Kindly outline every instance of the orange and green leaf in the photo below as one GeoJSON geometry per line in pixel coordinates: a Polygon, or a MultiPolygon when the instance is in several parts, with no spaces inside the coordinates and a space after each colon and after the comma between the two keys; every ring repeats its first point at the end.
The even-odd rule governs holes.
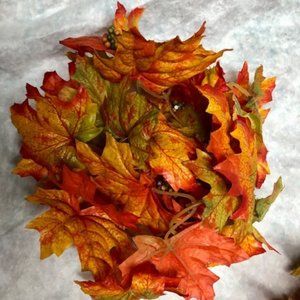
{"type": "Polygon", "coordinates": [[[148,102],[144,95],[138,93],[135,89],[135,87],[129,79],[130,78],[125,78],[118,84],[110,84],[106,91],[107,91],[107,96],[102,109],[103,118],[106,126],[107,130],[115,136],[124,139],[129,137],[131,131],[138,122],[147,114],[153,109],[152,105],[148,102]]]}
{"type": "Polygon", "coordinates": [[[88,145],[80,142],[77,143],[77,150],[80,159],[87,167],[89,171],[93,176],[98,189],[104,194],[112,199],[115,204],[120,204],[124,206],[124,211],[129,212],[139,217],[138,223],[149,226],[155,230],[163,231],[166,230],[167,215],[161,206],[156,195],[152,190],[153,182],[146,174],[140,174],[135,170],[136,164],[133,158],[129,145],[125,143],[118,143],[111,135],[106,134],[106,145],[101,157],[91,150],[88,145]]]}
{"type": "Polygon", "coordinates": [[[208,106],[206,112],[212,115],[212,119],[213,129],[210,135],[209,143],[207,147],[207,151],[213,154],[217,160],[217,161],[221,161],[229,155],[234,154],[230,144],[230,140],[229,131],[232,125],[232,120],[229,107],[228,101],[225,94],[218,90],[218,89],[207,84],[203,86],[196,86],[199,90],[208,101],[208,106]]]}
{"type": "Polygon", "coordinates": [[[117,283],[115,279],[111,278],[106,278],[105,280],[98,282],[75,282],[79,284],[84,293],[88,294],[96,300],[121,300],[125,299],[128,300],[151,299],[155,299],[161,295],[164,291],[165,282],[163,277],[155,275],[148,273],[139,272],[134,274],[132,278],[130,287],[126,288],[122,287],[121,284],[117,283]]]}
{"type": "Polygon", "coordinates": [[[41,258],[43,259],[53,254],[59,256],[68,248],[73,245],[77,248],[83,271],[90,271],[97,277],[103,277],[112,268],[114,268],[116,263],[110,254],[110,250],[115,249],[124,253],[124,247],[129,247],[129,240],[126,234],[108,219],[82,214],[79,209],[79,201],[73,196],[62,190],[50,190],[38,189],[36,193],[26,198],[31,202],[49,205],[52,208],[36,218],[27,225],[27,228],[38,230],[41,234],[40,238],[41,248],[41,258]]]}
{"type": "Polygon", "coordinates": [[[159,120],[150,142],[148,150],[149,152],[149,164],[154,172],[157,174],[162,175],[176,192],[180,189],[187,190],[194,190],[196,183],[195,178],[191,171],[182,163],[188,161],[191,155],[195,154],[196,146],[193,140],[186,137],[175,129],[168,125],[164,116],[159,114],[159,120]]]}
{"type": "Polygon", "coordinates": [[[244,220],[236,219],[233,224],[225,226],[222,231],[223,235],[234,239],[235,243],[238,245],[250,256],[261,254],[265,252],[263,245],[267,246],[270,249],[274,250],[265,240],[251,223],[244,220]]]}
{"type": "Polygon", "coordinates": [[[203,213],[202,217],[205,223],[207,222],[220,230],[222,230],[228,219],[236,208],[238,203],[237,198],[232,196],[228,195],[228,189],[224,179],[213,170],[211,159],[209,155],[197,148],[197,158],[195,161],[191,161],[184,163],[193,173],[197,178],[210,185],[210,190],[208,194],[203,197],[203,201],[206,207],[203,213]]]}
{"type": "Polygon", "coordinates": [[[274,202],[283,189],[283,185],[281,177],[279,177],[279,178],[274,184],[272,194],[264,198],[261,198],[256,200],[255,209],[255,220],[260,221],[262,221],[264,217],[268,211],[273,202],[274,202]]]}
{"type": "Polygon", "coordinates": [[[102,75],[107,79],[113,82],[119,82],[124,76],[129,75],[136,80],[146,89],[157,93],[161,93],[167,89],[204,71],[207,67],[218,59],[223,54],[224,50],[216,53],[212,51],[205,50],[200,43],[202,39],[205,28],[204,24],[195,35],[185,41],[181,41],[179,37],[163,43],[158,43],[146,40],[138,31],[138,21],[142,13],[143,9],[136,9],[132,11],[126,20],[124,8],[119,6],[117,12],[115,20],[115,29],[121,33],[116,38],[117,48],[113,57],[98,56],[94,56],[94,62],[102,75]]]}
{"type": "Polygon", "coordinates": [[[229,195],[234,196],[241,196],[242,200],[237,211],[236,210],[232,216],[233,219],[239,218],[246,220],[252,220],[255,203],[254,193],[257,171],[257,162],[256,143],[255,136],[246,120],[244,119],[238,119],[236,122],[236,128],[231,132],[231,136],[238,141],[241,152],[229,155],[226,159],[214,167],[214,170],[224,175],[231,183],[231,187],[229,191],[229,195]]]}
{"type": "Polygon", "coordinates": [[[22,152],[24,158],[31,159],[44,166],[52,168],[62,163],[65,163],[73,167],[80,167],[81,165],[77,158],[74,144],[76,138],[86,141],[96,136],[101,132],[102,128],[96,126],[95,122],[90,120],[91,116],[96,114],[95,108],[84,88],[73,86],[72,82],[66,82],[54,72],[45,74],[43,86],[45,92],[45,96],[40,95],[37,89],[31,86],[27,85],[27,97],[35,101],[35,109],[30,106],[28,99],[21,104],[14,104],[11,108],[12,120],[23,139],[22,152]]]}
{"type": "Polygon", "coordinates": [[[247,259],[248,255],[230,239],[216,233],[215,230],[197,223],[176,235],[169,240],[164,240],[158,237],[144,236],[138,236],[134,238],[138,250],[120,265],[123,276],[126,276],[136,265],[141,264],[147,261],[151,262],[162,276],[167,276],[171,274],[175,277],[181,278],[176,289],[188,299],[192,298],[209,300],[214,298],[213,284],[219,278],[207,268],[218,265],[227,265],[247,259]]]}
{"type": "Polygon", "coordinates": [[[272,92],[275,87],[275,77],[269,78],[265,78],[263,75],[263,68],[261,65],[256,71],[254,81],[250,87],[249,81],[248,64],[245,62],[241,71],[239,72],[237,80],[237,86],[232,89],[233,93],[236,98],[235,105],[238,114],[248,118],[251,122],[251,126],[256,134],[257,156],[258,161],[257,164],[257,172],[256,187],[260,188],[266,177],[270,172],[268,164],[266,160],[267,152],[268,152],[263,140],[262,131],[262,126],[270,110],[263,108],[264,105],[272,100],[272,92]]]}

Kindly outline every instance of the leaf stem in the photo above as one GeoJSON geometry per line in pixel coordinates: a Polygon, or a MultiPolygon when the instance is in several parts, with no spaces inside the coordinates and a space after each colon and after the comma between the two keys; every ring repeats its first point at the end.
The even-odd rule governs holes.
{"type": "Polygon", "coordinates": [[[153,188],[152,190],[158,194],[165,195],[163,194],[168,195],[176,197],[181,197],[186,198],[190,200],[192,204],[187,207],[179,212],[175,215],[174,215],[169,224],[169,229],[164,238],[164,239],[168,239],[171,234],[176,234],[176,230],[180,225],[184,223],[190,218],[194,215],[197,210],[197,208],[201,203],[202,205],[202,200],[197,201],[194,196],[185,193],[173,192],[167,192],[159,190],[160,189],[153,188]],[[188,214],[182,219],[178,221],[179,218],[186,213],[188,214]]]}
{"type": "Polygon", "coordinates": [[[156,188],[152,188],[153,191],[158,194],[164,195],[168,195],[176,197],[181,197],[186,198],[190,200],[192,201],[190,202],[196,202],[196,198],[191,195],[185,193],[175,192],[170,192],[162,191],[156,188]]]}

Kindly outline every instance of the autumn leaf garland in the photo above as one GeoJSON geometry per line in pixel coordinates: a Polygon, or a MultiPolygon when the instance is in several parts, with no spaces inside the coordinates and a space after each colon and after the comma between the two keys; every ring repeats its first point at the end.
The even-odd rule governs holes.
{"type": "Polygon", "coordinates": [[[41,259],[53,254],[60,256],[70,245],[76,247],[83,271],[91,271],[95,281],[77,282],[83,291],[95,299],[153,299],[167,291],[173,291],[184,297],[209,300],[214,298],[213,284],[218,278],[209,267],[239,262],[266,251],[263,245],[272,249],[253,225],[257,221],[262,221],[267,211],[282,189],[281,177],[275,184],[272,195],[257,200],[254,194],[255,188],[260,188],[270,170],[266,161],[267,149],[263,142],[262,125],[269,111],[263,106],[272,100],[275,78],[264,78],[262,66],[257,69],[253,84],[250,83],[247,63],[242,67],[235,82],[227,82],[219,62],[212,66],[225,50],[214,52],[203,48],[201,41],[205,28],[204,23],[196,34],[184,42],[177,38],[159,43],[145,39],[137,28],[143,10],[137,7],[128,16],[124,7],[119,2],[113,24],[103,36],[68,38],[60,43],[76,51],[68,53],[70,79],[64,80],[55,72],[46,72],[41,91],[28,84],[25,102],[11,106],[12,121],[22,138],[21,159],[13,171],[22,177],[32,176],[40,183],[36,193],[27,197],[28,201],[49,206],[49,210],[31,221],[26,227],[40,231],[41,259]]]}

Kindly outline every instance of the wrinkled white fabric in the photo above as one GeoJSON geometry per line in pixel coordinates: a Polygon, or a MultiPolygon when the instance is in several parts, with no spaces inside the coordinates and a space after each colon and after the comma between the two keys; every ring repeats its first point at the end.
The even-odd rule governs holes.
{"type": "MultiPolygon", "coordinates": [[[[265,237],[282,255],[271,251],[230,267],[212,268],[222,278],[215,284],[216,300],[256,300],[274,299],[288,293],[300,285],[299,281],[288,274],[289,267],[300,255],[300,202],[299,198],[300,166],[299,142],[300,136],[300,77],[298,69],[300,64],[299,31],[300,2],[296,0],[223,0],[208,1],[196,0],[161,0],[137,1],[123,0],[124,4],[129,10],[138,5],[146,4],[146,10],[141,22],[141,30],[146,37],[157,40],[163,40],[171,38],[178,34],[183,38],[190,36],[206,19],[207,29],[204,44],[209,49],[233,48],[234,51],[225,53],[221,61],[229,79],[233,78],[245,59],[249,62],[251,73],[260,64],[264,65],[266,75],[278,77],[271,112],[264,126],[264,136],[269,152],[268,156],[272,173],[267,179],[262,190],[257,193],[261,196],[270,193],[274,181],[282,174],[285,186],[285,190],[274,204],[265,218],[257,227],[265,237]]],[[[0,224],[0,300],[46,300],[88,299],[72,281],[88,278],[88,274],[81,274],[77,256],[73,249],[66,251],[61,258],[51,257],[43,261],[39,261],[38,233],[24,229],[25,223],[41,212],[42,208],[25,202],[22,197],[34,191],[34,182],[30,179],[21,179],[9,173],[18,159],[18,153],[20,142],[15,129],[11,124],[8,109],[14,101],[21,102],[24,98],[26,81],[40,87],[43,73],[50,70],[57,70],[60,75],[67,76],[67,59],[64,55],[65,49],[57,42],[67,37],[84,35],[101,31],[111,22],[117,1],[105,0],[0,0],[0,93],[1,97],[0,128],[1,141],[0,146],[1,169],[0,224]]],[[[176,295],[169,294],[161,299],[180,299],[176,295]]]]}

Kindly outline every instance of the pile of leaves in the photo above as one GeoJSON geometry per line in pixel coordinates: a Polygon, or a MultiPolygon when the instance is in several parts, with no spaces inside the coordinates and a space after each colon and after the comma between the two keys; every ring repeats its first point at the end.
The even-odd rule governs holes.
{"type": "Polygon", "coordinates": [[[269,170],[266,159],[267,151],[263,141],[262,126],[270,110],[263,107],[271,100],[276,78],[264,78],[262,66],[256,70],[253,84],[249,82],[248,65],[244,64],[235,82],[226,82],[222,68],[218,62],[212,66],[226,49],[218,52],[204,49],[201,43],[206,24],[189,39],[182,41],[177,37],[166,42],[147,41],[138,30],[138,22],[143,10],[137,7],[127,16],[125,8],[119,3],[113,24],[104,35],[65,39],[60,43],[76,51],[68,52],[70,80],[64,80],[55,72],[46,72],[41,91],[27,83],[26,101],[11,107],[12,121],[22,138],[21,159],[13,172],[21,176],[33,176],[38,182],[37,192],[27,197],[28,201],[49,206],[48,210],[29,223],[27,227],[40,231],[41,259],[54,254],[58,256],[72,245],[76,247],[83,271],[92,272],[94,281],[77,282],[85,293],[96,299],[126,299],[155,298],[167,291],[172,291],[187,298],[214,299],[213,283],[219,279],[209,268],[218,265],[228,265],[240,262],[271,248],[252,224],[262,220],[282,188],[281,178],[276,182],[272,194],[264,199],[255,199],[254,190],[261,187],[269,170]]]}

